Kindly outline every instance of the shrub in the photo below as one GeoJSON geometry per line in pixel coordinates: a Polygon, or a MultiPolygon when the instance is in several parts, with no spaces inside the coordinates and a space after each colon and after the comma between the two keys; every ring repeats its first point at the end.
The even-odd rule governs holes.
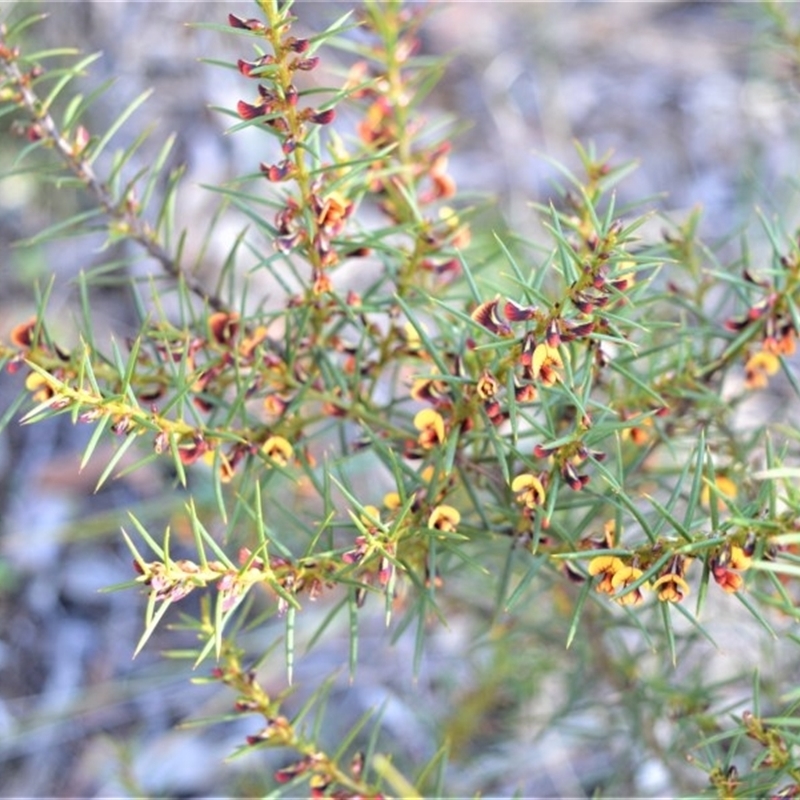
{"type": "MultiPolygon", "coordinates": [[[[133,562],[130,584],[146,597],[139,653],[167,619],[192,633],[195,648],[175,650],[205,681],[230,687],[235,714],[258,719],[239,752],[279,751],[258,791],[333,797],[441,796],[460,784],[452,768],[479,747],[512,746],[515,733],[493,735],[492,714],[505,705],[509,718],[526,719],[541,737],[573,735],[606,750],[607,769],[580,777],[585,792],[631,789],[612,761],[619,742],[667,771],[672,791],[693,791],[702,769],[712,797],[800,794],[795,745],[797,692],[767,669],[753,679],[750,700],[742,701],[742,682],[706,675],[702,665],[715,644],[715,616],[756,623],[787,647],[793,643],[800,534],[796,428],[764,418],[744,429],[739,415],[746,402],[782,378],[800,395],[792,363],[800,321],[800,240],[778,220],[760,219],[773,252],[767,263],[751,263],[748,250],[726,264],[698,239],[698,214],[648,244],[640,230],[652,214],[647,204],[621,205],[614,190],[633,168],[578,144],[579,172],[562,168],[564,186],[537,209],[550,240],[534,243],[481,229],[481,209],[464,202],[448,172],[449,131],[423,122],[421,106],[444,66],[419,51],[425,7],[372,0],[309,39],[295,34],[292,4],[260,0],[255,18],[230,14],[225,28],[241,42],[240,76],[241,96],[219,112],[264,141],[250,173],[214,187],[222,212],[239,214],[245,223],[215,275],[200,274],[186,254],[190,236],[206,251],[215,230],[175,229],[180,170],[168,172],[170,140],[147,170],[130,173],[142,137],[109,157],[110,140],[140,102],[136,101],[102,134],[84,121],[95,97],[65,96],[89,62],[60,51],[29,54],[19,45],[32,17],[6,24],[0,42],[2,112],[25,144],[7,175],[26,170],[49,184],[81,190],[85,206],[36,238],[102,230],[107,245],[130,244],[123,258],[80,275],[83,321],[78,345],[67,347],[50,331],[45,290],[36,317],[12,329],[0,352],[7,371],[26,370],[27,424],[61,414],[93,429],[83,464],[109,439],[117,445],[97,484],[156,461],[182,501],[162,530],[131,508],[122,533],[133,562]],[[310,649],[348,629],[348,679],[359,680],[360,618],[378,607],[394,639],[411,634],[415,645],[398,672],[418,676],[429,639],[442,626],[463,622],[478,654],[478,689],[464,693],[441,680],[454,705],[438,726],[442,743],[415,764],[406,745],[382,742],[380,713],[364,716],[335,741],[326,707],[332,682],[311,687],[299,709],[290,699],[299,639],[310,649]],[[113,273],[129,282],[141,329],[128,341],[102,341],[94,334],[90,289],[113,273]],[[329,46],[351,54],[352,70],[334,89],[312,82],[329,46]],[[276,658],[285,662],[285,688],[265,686],[259,667],[276,658]],[[159,269],[142,281],[131,268],[137,248],[159,269]]],[[[772,8],[782,42],[795,42],[790,24],[772,8]]],[[[477,775],[472,791],[492,791],[492,778],[477,775]]]]}

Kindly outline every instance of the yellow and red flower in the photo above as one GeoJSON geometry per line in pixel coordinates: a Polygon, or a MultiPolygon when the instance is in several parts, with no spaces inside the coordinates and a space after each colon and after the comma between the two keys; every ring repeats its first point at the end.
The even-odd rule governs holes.
{"type": "Polygon", "coordinates": [[[414,427],[419,431],[418,444],[424,449],[429,450],[438,445],[443,443],[445,438],[445,424],[441,414],[432,409],[423,409],[417,413],[414,419],[414,427]]]}
{"type": "Polygon", "coordinates": [[[288,440],[281,436],[270,436],[264,443],[261,448],[261,452],[269,459],[280,466],[286,467],[293,454],[293,449],[288,440]]]}
{"type": "Polygon", "coordinates": [[[540,478],[530,473],[523,473],[515,478],[511,484],[511,489],[517,496],[517,501],[522,504],[528,509],[533,509],[544,504],[546,497],[545,488],[540,478]]]}
{"type": "Polygon", "coordinates": [[[767,349],[761,349],[749,357],[745,365],[745,386],[750,389],[759,389],[768,387],[768,378],[776,375],[780,368],[780,361],[778,356],[773,352],[767,349]]]}
{"type": "Polygon", "coordinates": [[[690,589],[684,577],[687,561],[684,556],[676,556],[670,564],[668,570],[652,583],[652,589],[657,592],[658,599],[663,602],[679,603],[689,594],[690,589]]]}
{"type": "Polygon", "coordinates": [[[438,530],[444,532],[455,532],[461,519],[459,511],[453,507],[448,505],[439,505],[433,509],[428,520],[428,528],[438,530]]]}
{"type": "Polygon", "coordinates": [[[539,380],[545,386],[554,386],[561,378],[558,370],[563,368],[563,363],[558,349],[549,345],[545,341],[537,345],[533,351],[531,369],[531,375],[533,380],[539,380]]]}
{"type": "Polygon", "coordinates": [[[588,570],[590,575],[594,577],[600,575],[601,579],[595,588],[598,593],[613,594],[615,591],[612,581],[614,576],[617,572],[625,567],[624,563],[619,557],[608,555],[600,555],[592,559],[589,563],[588,570]]]}
{"type": "Polygon", "coordinates": [[[730,593],[735,593],[742,587],[744,580],[740,573],[746,571],[752,565],[752,558],[741,546],[729,543],[720,550],[716,555],[711,558],[710,564],[711,572],[715,580],[724,591],[730,593]]]}
{"type": "Polygon", "coordinates": [[[628,591],[627,588],[635,583],[641,578],[643,571],[639,568],[627,565],[623,565],[622,567],[616,570],[611,578],[611,585],[614,591],[619,595],[615,597],[616,601],[622,605],[636,605],[643,601],[642,589],[645,584],[641,584],[636,588],[628,591]]]}

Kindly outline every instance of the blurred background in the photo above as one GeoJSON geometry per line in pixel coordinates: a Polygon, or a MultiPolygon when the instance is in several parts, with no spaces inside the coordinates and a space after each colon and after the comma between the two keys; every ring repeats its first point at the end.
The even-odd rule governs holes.
{"type": "MultiPolygon", "coordinates": [[[[552,160],[577,170],[574,139],[641,165],[620,188],[621,202],[647,198],[646,206],[658,212],[646,234],[657,238],[668,220],[681,221],[700,205],[704,238],[735,254],[739,232],[750,231],[754,253],[763,248],[753,208],[796,222],[800,118],[796,78],[779,48],[767,47],[767,16],[758,5],[746,3],[439,2],[422,32],[424,52],[453,55],[445,78],[429,100],[430,118],[450,117],[459,127],[450,168],[462,192],[490,195],[497,223],[535,239],[539,230],[531,202],[546,202],[559,175],[552,160]]],[[[158,650],[192,642],[179,632],[160,631],[134,662],[130,656],[141,631],[144,599],[137,591],[102,592],[132,578],[130,559],[118,533],[132,507],[144,521],[165,521],[182,498],[163,490],[164,477],[152,466],[93,490],[110,453],[99,453],[81,473],[77,466],[91,431],[60,418],[28,428],[11,421],[0,441],[0,796],[137,796],[192,797],[257,794],[266,790],[275,755],[264,754],[221,763],[253,729],[253,721],[183,731],[178,724],[229,709],[233,696],[222,689],[189,685],[187,663],[162,661],[158,650]]],[[[579,649],[567,653],[544,617],[527,621],[542,648],[531,653],[511,635],[504,648],[490,649],[474,637],[478,622],[453,610],[450,629],[433,631],[418,680],[412,677],[413,631],[389,647],[379,607],[364,610],[358,681],[348,688],[346,629],[298,661],[296,677],[300,687],[334,674],[331,702],[342,730],[368,709],[384,706],[382,741],[413,764],[431,757],[443,729],[449,736],[458,767],[448,779],[453,793],[587,797],[597,787],[618,795],[653,796],[694,792],[704,784],[702,773],[643,758],[635,737],[658,737],[570,704],[564,690],[581,670],[579,649]],[[557,733],[542,722],[561,712],[570,724],[557,733]]],[[[177,132],[175,162],[187,165],[178,218],[195,225],[213,212],[215,201],[201,186],[257,169],[262,144],[246,133],[226,137],[227,119],[211,107],[232,107],[250,89],[237,73],[201,63],[200,58],[227,60],[248,57],[240,40],[189,23],[224,23],[229,12],[253,17],[254,6],[244,3],[121,2],[3,3],[0,20],[41,11],[50,16],[30,30],[30,48],[74,45],[86,53],[101,52],[80,88],[87,93],[112,77],[117,82],[90,114],[91,127],[102,131],[138,94],[151,87],[155,93],[116,137],[117,147],[127,146],[147,123],[155,128],[139,157],[146,164],[170,132],[177,132]]],[[[55,245],[21,247],[16,245],[75,208],[76,196],[44,190],[23,175],[0,181],[0,336],[33,314],[36,290],[56,275],[49,313],[58,340],[76,341],[78,273],[107,258],[100,235],[66,239],[55,245]]],[[[720,650],[682,667],[688,683],[710,669],[720,684],[767,657],[779,668],[789,658],[748,627],[721,619],[720,650]]],[[[124,338],[138,327],[127,293],[111,282],[92,291],[92,314],[100,334],[124,338]]],[[[296,2],[300,30],[317,31],[350,8],[346,3],[296,2]]],[[[13,411],[23,377],[0,375],[0,414],[13,411]]],[[[9,169],[21,146],[0,120],[0,172],[9,169]]],[[[282,687],[284,668],[281,653],[264,667],[266,686],[282,687]]],[[[225,253],[242,221],[225,229],[207,258],[225,253]]],[[[322,51],[327,70],[344,73],[349,63],[336,51],[322,51]]],[[[578,678],[607,692],[609,676],[590,672],[578,678]]]]}

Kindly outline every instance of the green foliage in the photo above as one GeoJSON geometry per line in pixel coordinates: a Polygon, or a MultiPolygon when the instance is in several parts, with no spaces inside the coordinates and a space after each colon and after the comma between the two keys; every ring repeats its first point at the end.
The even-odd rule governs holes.
{"type": "MultiPolygon", "coordinates": [[[[708,775],[710,796],[800,794],[795,742],[797,698],[762,697],[758,679],[747,711],[729,706],[728,682],[706,677],[695,659],[715,647],[714,615],[753,619],[776,639],[790,641],[795,620],[799,507],[796,429],[766,421],[745,431],[736,419],[741,407],[782,372],[795,395],[800,388],[790,363],[800,325],[800,247],[780,220],[761,219],[773,252],[769,264],[725,263],[699,240],[697,214],[653,244],[640,237],[650,209],[618,206],[614,189],[633,167],[578,145],[579,172],[563,171],[562,193],[539,207],[548,243],[474,233],[493,255],[477,259],[469,235],[476,212],[461,201],[447,172],[448,130],[422,126],[421,103],[443,72],[442,62],[416,54],[424,13],[415,5],[373,0],[308,40],[292,35],[292,4],[261,0],[259,18],[230,17],[226,30],[239,37],[244,56],[236,65],[244,98],[219,111],[232,119],[229,133],[255,127],[272,155],[249,173],[211,190],[244,221],[211,289],[184,255],[187,235],[214,236],[174,226],[181,170],[166,174],[171,139],[147,169],[128,174],[144,135],[105,162],[115,134],[147,98],[141,95],[100,135],[81,122],[96,97],[66,96],[93,59],[65,50],[27,54],[16,45],[30,18],[2,29],[0,112],[27,141],[4,175],[28,172],[47,182],[84,191],[85,207],[28,242],[94,231],[135,246],[161,267],[150,296],[132,280],[141,329],[128,343],[95,341],[89,295],[93,282],[124,271],[128,258],[80,278],[84,325],[78,345],[67,350],[49,334],[46,292],[35,319],[14,329],[0,353],[7,370],[28,369],[28,424],[62,413],[95,429],[82,459],[87,464],[101,442],[116,438],[117,446],[97,485],[158,458],[183,490],[184,506],[162,533],[131,513],[123,532],[136,566],[130,584],[146,594],[145,620],[137,654],[189,594],[201,595],[200,612],[179,618],[197,637],[196,649],[173,653],[235,693],[235,712],[262,718],[241,749],[280,748],[293,752],[268,790],[336,797],[445,795],[449,764],[470,757],[498,706],[521,710],[558,674],[565,688],[533,720],[542,737],[584,714],[587,738],[622,739],[665,765],[677,790],[694,791],[683,765],[687,756],[708,775]],[[394,637],[416,632],[410,675],[417,673],[432,629],[465,612],[485,658],[479,691],[459,695],[440,727],[442,745],[425,765],[398,763],[377,744],[381,718],[363,718],[335,748],[323,747],[327,683],[293,716],[284,711],[297,659],[296,627],[316,598],[327,610],[307,639],[309,649],[333,634],[338,616],[347,620],[350,679],[358,681],[360,608],[378,603],[394,637]],[[346,83],[326,90],[306,80],[330,46],[356,58],[346,83]],[[284,637],[262,653],[248,650],[246,633],[281,619],[284,637]],[[286,691],[269,692],[258,679],[259,663],[285,658],[286,691]],[[270,292],[257,295],[244,273],[265,277],[270,292]]],[[[625,786],[604,775],[610,793],[625,786]]]]}

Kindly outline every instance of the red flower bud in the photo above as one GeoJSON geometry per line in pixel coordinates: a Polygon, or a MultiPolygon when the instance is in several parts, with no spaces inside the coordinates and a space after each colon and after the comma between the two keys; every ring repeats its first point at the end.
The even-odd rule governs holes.
{"type": "Polygon", "coordinates": [[[228,22],[230,26],[239,29],[262,32],[267,29],[263,22],[254,18],[245,19],[229,12],[228,17],[228,22]]]}
{"type": "Polygon", "coordinates": [[[290,66],[290,69],[305,71],[311,71],[317,66],[320,60],[317,56],[306,59],[294,61],[290,66]]]}
{"type": "Polygon", "coordinates": [[[310,41],[307,39],[299,39],[291,37],[284,43],[287,44],[290,50],[297,53],[304,53],[310,48],[310,41]]]}
{"type": "Polygon", "coordinates": [[[318,124],[324,125],[329,123],[335,118],[335,112],[333,108],[310,115],[310,120],[318,124]]]}
{"type": "Polygon", "coordinates": [[[261,171],[265,174],[269,181],[274,182],[279,182],[287,179],[293,171],[293,166],[290,161],[285,160],[276,165],[267,165],[263,163],[260,164],[261,171]]]}

